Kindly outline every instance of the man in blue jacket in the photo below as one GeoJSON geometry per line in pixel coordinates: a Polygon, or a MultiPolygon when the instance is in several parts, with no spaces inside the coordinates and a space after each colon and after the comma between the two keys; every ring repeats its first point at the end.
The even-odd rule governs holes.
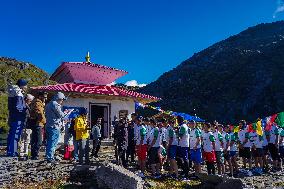
{"type": "Polygon", "coordinates": [[[28,82],[24,79],[19,79],[16,84],[17,85],[12,85],[8,87],[8,94],[9,92],[8,100],[8,104],[9,118],[8,123],[10,128],[7,140],[7,156],[11,157],[15,157],[18,156],[18,143],[20,139],[25,122],[26,116],[26,107],[24,97],[24,92],[26,91],[28,82]]]}
{"type": "Polygon", "coordinates": [[[57,162],[55,162],[54,155],[58,141],[59,143],[60,130],[63,126],[63,119],[65,115],[66,112],[64,113],[61,106],[64,100],[66,100],[65,96],[63,93],[59,92],[54,96],[53,100],[48,103],[45,108],[46,120],[46,138],[47,142],[46,149],[46,158],[48,162],[48,163],[57,164],[57,162]]]}

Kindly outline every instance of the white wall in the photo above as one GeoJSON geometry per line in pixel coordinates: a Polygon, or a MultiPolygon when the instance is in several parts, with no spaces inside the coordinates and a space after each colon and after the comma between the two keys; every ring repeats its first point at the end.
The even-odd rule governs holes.
{"type": "MultiPolygon", "coordinates": [[[[86,107],[90,113],[89,107],[89,103],[106,103],[111,104],[110,108],[111,110],[110,115],[111,121],[114,121],[114,117],[115,115],[118,116],[120,110],[128,110],[128,114],[129,113],[135,112],[135,104],[134,100],[130,99],[126,101],[122,100],[107,100],[103,99],[85,98],[76,98],[68,97],[68,98],[65,102],[64,100],[63,106],[86,107]]],[[[59,143],[64,143],[64,133],[61,133],[59,141],[59,143]]],[[[107,128],[110,129],[110,128],[111,127],[107,128]]]]}
{"type": "Polygon", "coordinates": [[[135,112],[135,105],[134,100],[130,99],[128,101],[116,100],[95,99],[93,98],[76,98],[68,97],[68,99],[64,102],[63,106],[68,106],[83,107],[87,108],[89,111],[89,103],[107,103],[111,104],[111,113],[110,118],[111,116],[111,121],[113,121],[115,115],[119,116],[118,115],[120,110],[128,110],[128,114],[129,113],[135,112]]]}

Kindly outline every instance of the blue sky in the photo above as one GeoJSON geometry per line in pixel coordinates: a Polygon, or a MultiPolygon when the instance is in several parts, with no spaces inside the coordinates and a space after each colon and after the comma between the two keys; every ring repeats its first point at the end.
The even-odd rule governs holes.
{"type": "Polygon", "coordinates": [[[260,23],[271,22],[284,19],[284,6],[282,1],[272,0],[143,0],[74,0],[24,1],[2,0],[0,4],[0,56],[5,56],[31,62],[49,73],[53,72],[62,61],[83,61],[86,52],[90,50],[92,62],[126,70],[130,73],[117,81],[125,83],[130,80],[136,80],[140,83],[149,83],[155,80],[163,73],[170,70],[195,53],[219,41],[237,33],[249,27],[260,23]],[[274,14],[278,7],[278,13],[274,14]]]}

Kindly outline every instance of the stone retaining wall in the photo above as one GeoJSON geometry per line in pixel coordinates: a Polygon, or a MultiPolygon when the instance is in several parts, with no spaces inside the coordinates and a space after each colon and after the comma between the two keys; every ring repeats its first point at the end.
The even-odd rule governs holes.
{"type": "Polygon", "coordinates": [[[124,188],[131,189],[143,189],[144,181],[139,177],[132,172],[122,167],[109,162],[104,162],[97,167],[96,172],[96,176],[98,185],[114,189],[126,189],[124,188]]]}

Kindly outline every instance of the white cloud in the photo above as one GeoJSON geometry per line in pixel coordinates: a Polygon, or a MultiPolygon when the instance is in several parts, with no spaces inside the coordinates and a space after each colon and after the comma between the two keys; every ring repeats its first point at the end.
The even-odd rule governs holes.
{"type": "Polygon", "coordinates": [[[112,86],[116,84],[115,80],[114,82],[111,83],[106,86],[112,86]]]}
{"type": "Polygon", "coordinates": [[[284,12],[284,0],[278,0],[277,5],[277,7],[273,15],[273,18],[276,18],[277,14],[283,12],[284,12]]]}
{"type": "Polygon", "coordinates": [[[127,86],[136,86],[143,87],[147,85],[148,84],[137,84],[139,83],[135,80],[131,80],[129,81],[128,81],[124,84],[127,86]]]}

